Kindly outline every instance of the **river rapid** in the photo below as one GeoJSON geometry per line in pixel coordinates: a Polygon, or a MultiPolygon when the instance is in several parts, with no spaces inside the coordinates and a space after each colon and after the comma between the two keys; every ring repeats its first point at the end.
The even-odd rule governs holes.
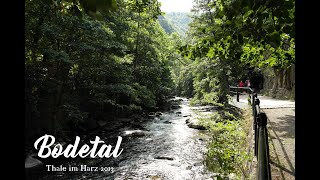
{"type": "Polygon", "coordinates": [[[142,121],[138,124],[114,129],[103,128],[91,135],[93,137],[97,135],[108,144],[115,145],[118,135],[123,138],[121,146],[123,150],[120,156],[116,158],[87,158],[83,159],[79,158],[70,160],[64,162],[62,166],[69,167],[80,167],[85,164],[88,167],[95,167],[104,168],[104,171],[87,171],[83,170],[70,172],[70,171],[61,172],[57,171],[53,172],[47,172],[40,178],[45,180],[62,179],[81,179],[104,180],[139,180],[143,179],[180,180],[195,180],[212,179],[212,173],[207,170],[204,161],[206,150],[206,145],[208,137],[206,131],[189,128],[185,121],[196,117],[194,111],[195,107],[190,107],[188,98],[176,98],[174,100],[180,102],[180,106],[178,108],[152,116],[147,120],[142,121]]]}

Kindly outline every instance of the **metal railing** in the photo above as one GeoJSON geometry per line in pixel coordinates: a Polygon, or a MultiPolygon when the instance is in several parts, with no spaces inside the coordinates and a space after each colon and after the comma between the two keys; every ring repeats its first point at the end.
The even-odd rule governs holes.
{"type": "Polygon", "coordinates": [[[249,95],[248,100],[249,105],[251,105],[252,109],[253,120],[254,140],[254,154],[257,158],[258,163],[257,164],[257,180],[271,180],[270,158],[269,155],[268,135],[267,130],[267,117],[265,113],[260,111],[260,101],[255,90],[249,87],[245,87],[229,86],[229,92],[235,93],[236,95],[237,102],[239,102],[239,95],[242,94],[247,94],[249,95]],[[231,89],[235,89],[235,91],[231,91],[231,89]],[[244,91],[247,93],[240,93],[244,91]]]}

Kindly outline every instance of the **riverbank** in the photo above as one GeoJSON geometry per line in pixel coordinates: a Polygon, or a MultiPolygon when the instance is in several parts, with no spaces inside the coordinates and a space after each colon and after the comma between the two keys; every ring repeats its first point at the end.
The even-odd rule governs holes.
{"type": "Polygon", "coordinates": [[[40,179],[46,180],[61,179],[158,179],[210,179],[214,174],[208,171],[204,163],[208,137],[205,130],[194,129],[188,126],[187,119],[194,119],[194,114],[188,100],[184,98],[175,98],[174,102],[169,111],[150,113],[147,117],[134,121],[127,119],[123,119],[114,124],[108,123],[85,136],[83,143],[98,135],[104,142],[116,142],[116,138],[120,136],[124,138],[120,148],[124,148],[122,154],[116,158],[97,158],[53,159],[46,159],[43,163],[47,165],[50,164],[57,166],[63,165],[65,167],[81,167],[81,165],[85,165],[89,167],[97,167],[112,168],[112,171],[100,171],[96,172],[92,171],[49,171],[44,168],[38,171],[42,172],[40,179]]]}

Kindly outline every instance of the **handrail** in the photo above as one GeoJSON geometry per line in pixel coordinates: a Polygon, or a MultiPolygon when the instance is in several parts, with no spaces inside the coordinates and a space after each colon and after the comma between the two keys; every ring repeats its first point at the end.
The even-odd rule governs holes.
{"type": "Polygon", "coordinates": [[[267,117],[265,113],[259,113],[257,117],[258,129],[258,152],[257,157],[258,161],[257,170],[257,179],[260,180],[271,180],[270,160],[269,155],[268,137],[267,130],[267,126],[266,128],[267,122],[267,117]]]}
{"type": "Polygon", "coordinates": [[[229,86],[229,89],[247,89],[251,91],[251,92],[255,92],[253,91],[255,90],[249,87],[245,87],[233,86],[229,86]]]}
{"type": "Polygon", "coordinates": [[[252,108],[253,119],[254,139],[254,154],[257,158],[258,163],[257,166],[257,180],[271,180],[270,160],[269,153],[268,137],[267,128],[267,118],[266,114],[260,111],[260,101],[255,90],[249,87],[245,87],[229,86],[229,93],[234,91],[230,91],[230,89],[236,89],[237,101],[238,103],[239,101],[239,90],[249,90],[248,94],[250,99],[249,104],[251,104],[252,108]]]}
{"type": "Polygon", "coordinates": [[[233,86],[229,86],[229,92],[233,92],[235,91],[230,91],[230,89],[236,89],[236,92],[237,102],[239,102],[239,97],[240,93],[239,91],[240,89],[245,90],[246,90],[246,92],[247,92],[249,96],[249,103],[250,101],[252,105],[254,101],[254,97],[253,100],[250,95],[250,94],[254,94],[255,93],[254,89],[253,89],[249,87],[243,87],[233,86]],[[249,93],[247,91],[247,90],[251,91],[249,93]]]}

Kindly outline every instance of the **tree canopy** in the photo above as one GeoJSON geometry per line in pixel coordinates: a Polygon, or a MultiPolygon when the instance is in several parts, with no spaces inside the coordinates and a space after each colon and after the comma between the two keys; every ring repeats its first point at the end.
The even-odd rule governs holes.
{"type": "Polygon", "coordinates": [[[228,85],[234,84],[248,68],[256,68],[271,67],[277,69],[285,69],[291,66],[295,61],[295,33],[294,24],[295,2],[288,0],[275,1],[271,0],[267,1],[256,1],[230,0],[226,1],[214,0],[197,0],[193,9],[193,19],[188,32],[188,43],[179,48],[180,52],[187,58],[192,60],[195,95],[196,99],[201,100],[207,103],[226,103],[228,85]]]}
{"type": "Polygon", "coordinates": [[[48,122],[37,130],[39,134],[42,128],[51,131],[56,131],[63,127],[65,123],[75,126],[82,123],[91,118],[107,120],[111,116],[136,113],[144,109],[149,110],[156,108],[170,93],[173,86],[170,76],[169,63],[169,54],[167,43],[169,39],[157,20],[161,13],[158,1],[136,0],[121,1],[109,0],[58,1],[36,0],[28,0],[25,4],[25,75],[26,86],[25,90],[26,104],[26,128],[31,127],[31,121],[48,122]]]}
{"type": "Polygon", "coordinates": [[[294,22],[295,4],[294,0],[247,0],[196,0],[191,13],[163,13],[160,9],[160,3],[156,0],[50,0],[26,0],[25,5],[25,73],[26,127],[30,132],[32,128],[32,122],[42,124],[34,132],[39,133],[44,130],[56,132],[67,125],[76,128],[90,119],[100,119],[107,120],[114,117],[154,110],[161,105],[168,96],[173,95],[192,97],[195,103],[222,105],[228,103],[228,87],[247,75],[247,69],[270,67],[276,69],[286,69],[295,63],[295,26],[294,22]]]}

